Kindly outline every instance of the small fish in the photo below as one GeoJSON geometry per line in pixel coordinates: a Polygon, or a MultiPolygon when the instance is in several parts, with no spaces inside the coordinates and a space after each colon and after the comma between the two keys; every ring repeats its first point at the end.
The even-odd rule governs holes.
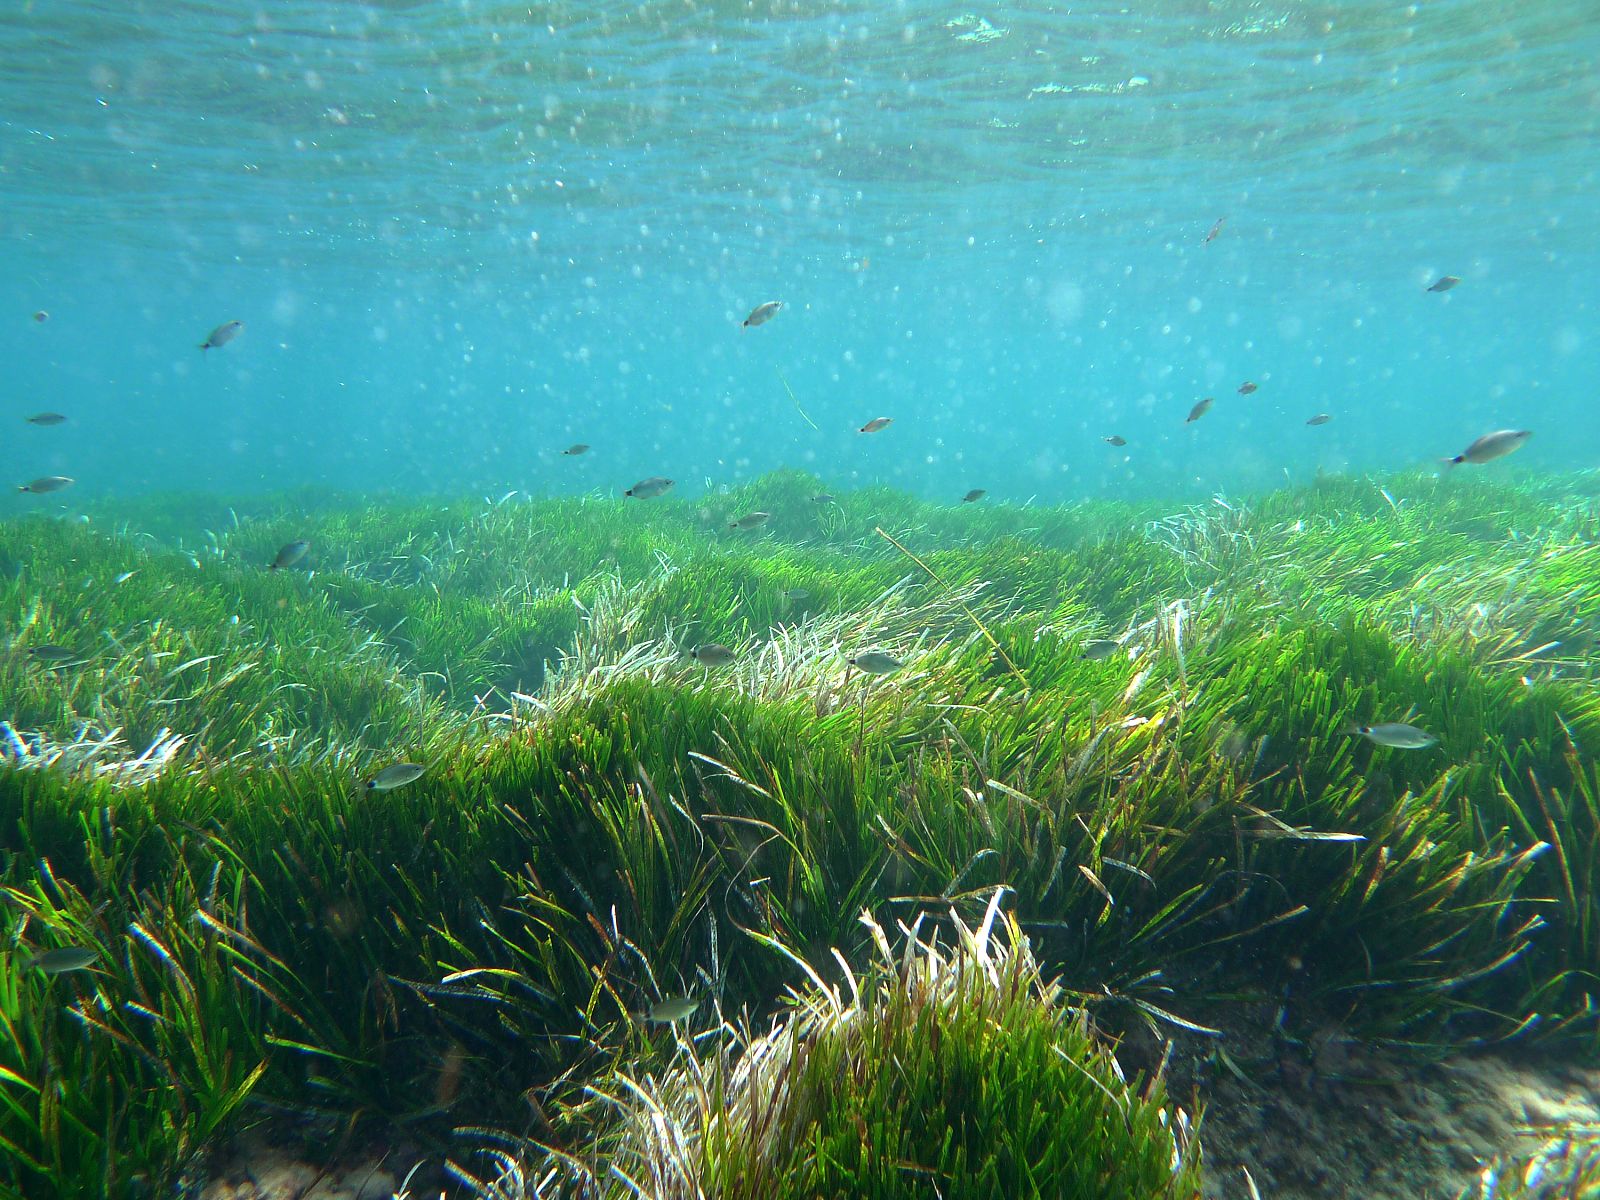
{"type": "Polygon", "coordinates": [[[560,452],[566,456],[578,456],[587,453],[591,448],[589,444],[577,443],[560,452]]]}
{"type": "Polygon", "coordinates": [[[1319,413],[1308,419],[1305,423],[1309,426],[1317,426],[1325,424],[1331,420],[1331,414],[1323,413],[1319,413]]]}
{"type": "Polygon", "coordinates": [[[71,648],[53,644],[42,644],[28,648],[29,655],[41,662],[56,664],[77,660],[82,657],[71,648]]]}
{"type": "Polygon", "coordinates": [[[33,969],[49,975],[85,970],[99,960],[99,952],[92,948],[67,946],[44,951],[31,956],[21,964],[23,969],[33,969]]]}
{"type": "Polygon", "coordinates": [[[1127,440],[1119,435],[1110,435],[1112,436],[1103,437],[1102,440],[1113,447],[1123,447],[1127,445],[1127,440]]]}
{"type": "Polygon", "coordinates": [[[738,659],[736,652],[727,646],[717,643],[704,643],[692,650],[691,655],[696,661],[707,667],[716,668],[729,665],[738,659]]]}
{"type": "Polygon", "coordinates": [[[1447,468],[1464,463],[1482,464],[1507,455],[1520,448],[1532,434],[1530,430],[1500,430],[1482,436],[1473,441],[1461,454],[1441,460],[1447,468]]]}
{"type": "Polygon", "coordinates": [[[401,787],[419,779],[427,769],[425,765],[413,763],[397,763],[381,770],[365,783],[366,790],[385,791],[401,787]]]}
{"type": "Polygon", "coordinates": [[[782,301],[769,301],[757,305],[749,314],[742,324],[745,328],[760,326],[774,317],[782,307],[782,301]]]}
{"type": "Polygon", "coordinates": [[[1400,749],[1425,749],[1437,744],[1439,738],[1421,729],[1404,723],[1385,723],[1368,726],[1351,723],[1344,728],[1346,734],[1364,736],[1377,745],[1400,749]]]}
{"type": "Polygon", "coordinates": [[[824,492],[820,492],[810,496],[810,501],[815,504],[828,504],[837,503],[836,498],[831,494],[824,492]]]}
{"type": "Polygon", "coordinates": [[[1220,233],[1227,218],[1221,216],[1211,228],[1204,240],[1203,244],[1208,244],[1214,240],[1220,233]]]}
{"type": "Polygon", "coordinates": [[[869,651],[856,655],[848,660],[850,665],[864,672],[876,675],[887,675],[902,668],[903,664],[892,656],[879,651],[869,651]]]}
{"type": "Polygon", "coordinates": [[[1100,661],[1112,656],[1120,647],[1120,643],[1114,640],[1106,639],[1093,639],[1084,643],[1080,658],[1091,661],[1100,661]]]}
{"type": "Polygon", "coordinates": [[[807,601],[811,598],[811,593],[806,588],[792,588],[784,591],[782,594],[783,599],[792,603],[799,603],[807,601]]]}
{"type": "Polygon", "coordinates": [[[861,433],[874,433],[882,430],[886,428],[892,423],[893,419],[885,417],[879,417],[870,420],[857,431],[861,433]]]}
{"type": "Polygon", "coordinates": [[[648,1010],[645,1019],[653,1024],[673,1024],[687,1019],[699,1008],[700,1000],[690,997],[667,996],[648,1010]]]}
{"type": "Polygon", "coordinates": [[[1240,395],[1248,395],[1252,394],[1258,390],[1258,385],[1251,381],[1245,381],[1237,390],[1240,395]]]}
{"type": "Polygon", "coordinates": [[[43,476],[18,487],[18,491],[23,493],[42,494],[58,491],[71,486],[76,481],[72,478],[63,476],[43,476]]]}
{"type": "Polygon", "coordinates": [[[1446,292],[1457,286],[1462,281],[1459,277],[1448,275],[1443,275],[1425,290],[1438,293],[1446,292]]]}
{"type": "Polygon", "coordinates": [[[756,528],[770,521],[771,513],[763,511],[753,511],[730,522],[728,527],[744,530],[756,528]]]}
{"type": "Polygon", "coordinates": [[[243,322],[235,320],[227,322],[215,328],[208,336],[205,342],[198,347],[203,351],[223,346],[238,336],[244,328],[243,322]]]}
{"type": "Polygon", "coordinates": [[[971,503],[983,499],[987,494],[986,489],[976,488],[971,490],[963,496],[962,503],[971,503]]]}
{"type": "Polygon", "coordinates": [[[642,499],[654,498],[663,494],[674,486],[675,480],[662,477],[648,477],[641,480],[625,492],[626,496],[642,499]]]}
{"type": "Polygon", "coordinates": [[[40,412],[24,419],[29,423],[41,426],[54,426],[64,423],[68,418],[63,414],[52,412],[40,412]]]}
{"type": "Polygon", "coordinates": [[[50,314],[44,310],[38,310],[33,315],[33,320],[38,323],[46,323],[50,318],[50,314]]]}
{"type": "Polygon", "coordinates": [[[309,541],[303,540],[295,540],[286,544],[279,549],[268,569],[273,571],[290,568],[304,558],[310,547],[309,541]]]}
{"type": "Polygon", "coordinates": [[[1207,413],[1214,403],[1214,398],[1206,397],[1194,405],[1186,419],[1186,423],[1193,422],[1199,419],[1207,413]]]}

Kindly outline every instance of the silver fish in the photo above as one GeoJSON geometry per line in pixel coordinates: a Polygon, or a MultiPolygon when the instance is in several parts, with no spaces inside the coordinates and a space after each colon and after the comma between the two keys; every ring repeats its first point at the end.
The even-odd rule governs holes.
{"type": "Polygon", "coordinates": [[[886,675],[901,669],[903,665],[900,661],[885,653],[878,651],[867,651],[848,659],[850,665],[861,671],[876,675],[886,675]]]}
{"type": "Polygon", "coordinates": [[[33,320],[38,323],[46,323],[50,318],[50,314],[44,310],[38,310],[33,315],[33,320]]]}
{"type": "Polygon", "coordinates": [[[782,594],[784,600],[793,603],[800,603],[809,600],[811,595],[808,589],[798,587],[785,590],[782,594]]]}
{"type": "Polygon", "coordinates": [[[674,486],[675,481],[664,477],[648,477],[641,480],[625,492],[626,496],[642,499],[654,498],[663,494],[674,486]]]}
{"type": "Polygon", "coordinates": [[[425,765],[413,763],[397,763],[382,769],[366,782],[365,786],[368,790],[383,791],[395,789],[416,781],[428,770],[425,765]]]}
{"type": "Polygon", "coordinates": [[[1114,447],[1123,447],[1127,445],[1127,440],[1119,435],[1112,435],[1101,438],[1103,441],[1114,447]]]}
{"type": "Polygon", "coordinates": [[[892,423],[893,419],[886,417],[879,417],[870,420],[857,431],[861,433],[874,433],[882,430],[886,428],[892,423]]]}
{"type": "Polygon", "coordinates": [[[1443,275],[1425,290],[1429,292],[1445,292],[1451,290],[1461,282],[1461,278],[1450,275],[1443,275]]]}
{"type": "Polygon", "coordinates": [[[242,321],[233,320],[218,326],[209,334],[205,342],[198,347],[203,351],[223,346],[234,339],[242,332],[244,325],[242,321]]]}
{"type": "Polygon", "coordinates": [[[1441,460],[1448,468],[1464,463],[1482,464],[1507,455],[1520,448],[1532,434],[1530,430],[1500,430],[1478,437],[1459,455],[1441,460]]]}
{"type": "Polygon", "coordinates": [[[987,494],[986,489],[977,488],[971,490],[963,496],[962,503],[971,503],[983,499],[987,494]]]}
{"type": "Polygon", "coordinates": [[[1305,424],[1309,426],[1317,426],[1325,424],[1331,420],[1331,414],[1323,413],[1319,413],[1308,419],[1305,424]]]}
{"type": "Polygon", "coordinates": [[[279,549],[273,561],[269,566],[269,570],[278,570],[290,568],[304,558],[310,547],[309,541],[303,540],[295,540],[286,544],[279,549]]]}
{"type": "Polygon", "coordinates": [[[1120,648],[1120,642],[1108,639],[1093,639],[1084,643],[1081,653],[1080,658],[1092,661],[1099,661],[1108,658],[1120,648]]]}
{"type": "Polygon", "coordinates": [[[729,527],[743,530],[755,528],[764,524],[770,519],[771,513],[763,511],[754,511],[738,518],[729,523],[729,527]]]}
{"type": "Polygon", "coordinates": [[[1237,390],[1239,394],[1248,396],[1258,390],[1258,385],[1251,381],[1244,381],[1237,390]]]}
{"type": "Polygon", "coordinates": [[[40,426],[54,426],[64,423],[68,418],[63,414],[54,412],[41,412],[25,418],[28,423],[40,426]]]}
{"type": "Polygon", "coordinates": [[[51,644],[41,644],[29,648],[28,652],[32,657],[41,662],[56,664],[77,660],[82,657],[75,651],[67,647],[51,644]]]}
{"type": "Polygon", "coordinates": [[[782,301],[769,301],[757,305],[749,314],[743,322],[743,327],[753,327],[762,325],[774,317],[782,307],[782,301]]]}
{"type": "Polygon", "coordinates": [[[566,456],[578,456],[587,453],[591,447],[589,444],[577,443],[560,452],[566,456]]]}
{"type": "Polygon", "coordinates": [[[668,996],[650,1008],[645,1016],[647,1021],[656,1024],[672,1024],[688,1019],[699,1006],[700,1000],[690,997],[668,996]]]}
{"type": "Polygon", "coordinates": [[[1186,419],[1186,423],[1196,421],[1205,415],[1213,405],[1214,398],[1206,397],[1194,405],[1186,419]]]}
{"type": "Polygon", "coordinates": [[[24,493],[43,494],[62,490],[73,485],[75,481],[72,477],[58,476],[53,475],[37,478],[26,484],[19,486],[18,491],[24,493]]]}
{"type": "Polygon", "coordinates": [[[67,946],[41,952],[30,957],[21,964],[24,969],[33,969],[49,975],[85,970],[99,960],[99,952],[92,948],[67,946]]]}
{"type": "Polygon", "coordinates": [[[717,643],[703,643],[691,651],[691,656],[702,665],[713,668],[729,665],[738,659],[736,652],[727,646],[717,643]]]}
{"type": "Polygon", "coordinates": [[[1352,735],[1364,736],[1377,745],[1400,749],[1426,749],[1438,743],[1438,738],[1422,729],[1403,723],[1384,723],[1367,726],[1352,723],[1346,727],[1345,732],[1352,735]]]}
{"type": "Polygon", "coordinates": [[[811,502],[817,504],[828,504],[837,503],[836,498],[831,494],[824,492],[814,493],[810,498],[811,502]]]}

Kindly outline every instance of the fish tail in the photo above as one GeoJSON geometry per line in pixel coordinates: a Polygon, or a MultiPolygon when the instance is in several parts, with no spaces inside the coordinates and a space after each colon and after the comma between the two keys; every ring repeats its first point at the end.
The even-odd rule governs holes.
{"type": "Polygon", "coordinates": [[[1449,470],[1465,461],[1463,454],[1451,457],[1446,457],[1439,460],[1443,465],[1445,470],[1449,470]]]}
{"type": "Polygon", "coordinates": [[[1366,734],[1367,728],[1354,721],[1346,721],[1341,727],[1340,732],[1346,735],[1357,736],[1362,736],[1366,734]]]}

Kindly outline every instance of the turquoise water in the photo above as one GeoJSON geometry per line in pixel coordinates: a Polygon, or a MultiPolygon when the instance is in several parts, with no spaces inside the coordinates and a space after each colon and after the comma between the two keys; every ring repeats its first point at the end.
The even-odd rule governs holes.
{"type": "Polygon", "coordinates": [[[173,487],[226,493],[300,487],[467,493],[620,491],[645,474],[673,476],[686,495],[793,464],[841,488],[874,480],[953,500],[974,486],[1003,501],[1248,490],[1325,471],[1389,471],[1432,462],[1492,428],[1532,428],[1537,436],[1495,472],[1559,471],[1595,465],[1600,151],[1600,12],[1591,0],[1537,3],[1163,3],[968,7],[915,3],[351,4],[33,3],[0,16],[0,478],[73,475],[74,492],[0,499],[0,515],[173,487]],[[207,331],[233,318],[247,323],[237,342],[201,355],[207,331]],[[769,325],[742,330],[745,313],[768,298],[786,305],[769,325]],[[43,408],[68,413],[67,425],[37,429],[20,418],[43,408]],[[1464,281],[1447,295],[1423,290],[1446,272],[1464,281]],[[854,430],[880,414],[896,423],[871,437],[854,430]],[[1183,419],[1204,395],[1218,402],[1200,422],[1183,419]]]}

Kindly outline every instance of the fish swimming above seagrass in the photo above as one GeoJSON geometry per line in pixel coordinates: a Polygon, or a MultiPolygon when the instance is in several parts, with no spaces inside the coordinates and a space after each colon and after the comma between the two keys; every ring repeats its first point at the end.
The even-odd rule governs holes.
{"type": "Polygon", "coordinates": [[[280,548],[269,567],[272,571],[287,569],[292,567],[303,559],[309,551],[310,545],[309,541],[301,539],[289,542],[280,548]]]}
{"type": "Polygon", "coordinates": [[[234,340],[244,329],[243,321],[233,320],[220,325],[213,330],[199,347],[203,352],[213,348],[218,348],[234,340]]]}
{"type": "Polygon", "coordinates": [[[782,306],[782,301],[768,301],[756,306],[749,314],[742,323],[743,327],[755,327],[763,324],[770,320],[778,313],[782,306]]]}
{"type": "Polygon", "coordinates": [[[1440,460],[1449,468],[1464,463],[1483,464],[1505,456],[1520,448],[1532,434],[1530,430],[1499,430],[1482,436],[1473,441],[1461,454],[1440,460]]]}
{"type": "Polygon", "coordinates": [[[625,491],[625,495],[633,498],[646,499],[657,497],[671,489],[676,484],[674,480],[663,477],[648,477],[641,480],[625,491]]]}
{"type": "Polygon", "coordinates": [[[1391,748],[1412,750],[1428,748],[1438,743],[1437,737],[1417,727],[1402,723],[1383,723],[1372,725],[1363,725],[1352,723],[1345,727],[1345,732],[1352,735],[1364,736],[1375,744],[1391,748]]]}
{"type": "Polygon", "coordinates": [[[887,675],[902,668],[903,664],[889,654],[879,651],[867,651],[848,659],[850,665],[861,671],[875,675],[887,675]]]}
{"type": "Polygon", "coordinates": [[[414,763],[397,763],[384,768],[367,780],[365,786],[368,790],[379,791],[393,790],[411,783],[420,778],[427,770],[426,765],[414,763]]]}

